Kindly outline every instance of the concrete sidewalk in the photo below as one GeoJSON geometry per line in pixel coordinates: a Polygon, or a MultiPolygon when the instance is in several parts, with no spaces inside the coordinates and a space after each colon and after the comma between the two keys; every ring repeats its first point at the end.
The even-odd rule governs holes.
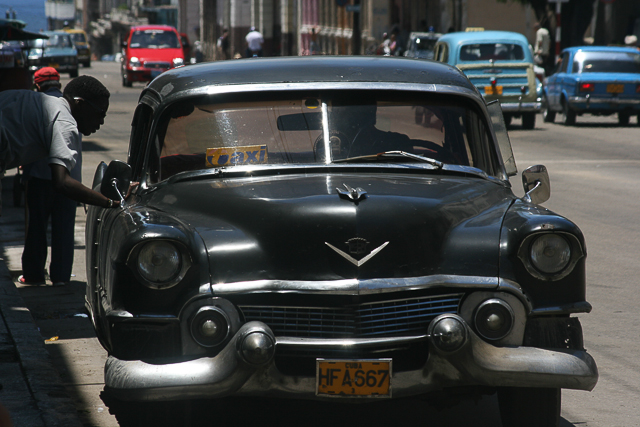
{"type": "Polygon", "coordinates": [[[72,398],[66,389],[45,347],[44,339],[14,283],[16,272],[11,273],[8,267],[9,254],[22,246],[24,237],[24,212],[20,209],[10,209],[13,205],[12,187],[13,179],[13,172],[8,170],[8,175],[2,181],[3,214],[0,218],[0,385],[0,401],[9,411],[15,427],[78,427],[82,425],[72,398]]]}

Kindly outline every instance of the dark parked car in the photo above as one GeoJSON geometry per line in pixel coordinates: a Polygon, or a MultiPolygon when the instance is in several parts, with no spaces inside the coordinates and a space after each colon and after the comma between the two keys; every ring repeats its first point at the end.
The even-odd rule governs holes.
{"type": "Polygon", "coordinates": [[[403,56],[414,58],[425,59],[434,59],[434,55],[435,45],[439,38],[443,34],[432,32],[411,32],[409,36],[409,40],[403,56]]]}
{"type": "Polygon", "coordinates": [[[403,58],[310,56],[219,61],[166,71],[143,90],[134,116],[128,161],[99,166],[93,185],[111,198],[120,198],[133,180],[140,183],[120,209],[89,208],[87,220],[87,304],[97,335],[109,354],[105,369],[104,399],[122,422],[136,425],[152,413],[168,423],[185,424],[172,401],[242,396],[357,402],[410,397],[478,396],[497,392],[504,426],[558,426],[561,388],[592,390],[598,379],[596,364],[584,348],[580,320],[572,315],[592,310],[585,298],[585,240],[578,226],[539,205],[549,198],[549,178],[544,166],[533,166],[522,173],[526,196],[516,198],[508,181],[517,170],[498,103],[487,104],[462,72],[447,64],[403,58]],[[422,110],[422,121],[415,121],[415,109],[422,110]]]}
{"type": "Polygon", "coordinates": [[[45,31],[41,33],[47,35],[49,39],[39,39],[27,41],[29,49],[28,58],[29,71],[34,72],[39,69],[47,66],[55,68],[60,73],[69,73],[70,78],[74,78],[78,76],[78,53],[72,41],[70,34],[63,31],[45,31]]]}
{"type": "Polygon", "coordinates": [[[585,114],[602,115],[617,114],[620,125],[627,125],[631,115],[640,115],[640,52],[634,48],[593,46],[566,48],[562,53],[562,60],[556,72],[546,79],[545,90],[546,107],[543,113],[545,122],[554,122],[556,113],[562,112],[565,125],[575,125],[576,116],[585,114]]]}

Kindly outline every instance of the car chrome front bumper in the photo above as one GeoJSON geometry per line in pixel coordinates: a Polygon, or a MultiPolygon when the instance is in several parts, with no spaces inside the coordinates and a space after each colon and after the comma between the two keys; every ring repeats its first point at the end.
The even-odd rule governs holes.
{"type": "Polygon", "coordinates": [[[618,109],[618,107],[640,107],[640,98],[621,98],[609,96],[601,97],[603,96],[595,96],[587,95],[585,96],[573,96],[568,99],[570,105],[576,109],[587,109],[594,108],[600,109],[608,107],[612,109],[618,109]]]}
{"type": "MultiPolygon", "coordinates": [[[[120,360],[110,355],[105,366],[105,390],[120,399],[146,401],[220,397],[230,395],[258,395],[278,397],[316,398],[316,378],[287,376],[279,372],[272,359],[276,346],[296,346],[300,348],[360,346],[369,346],[381,344],[375,340],[334,340],[276,339],[269,327],[259,321],[245,324],[217,356],[176,363],[162,363],[120,360]],[[264,348],[257,350],[262,362],[253,364],[242,350],[248,336],[263,338],[264,348]],[[275,345],[269,346],[270,339],[275,345]]],[[[429,357],[422,369],[394,373],[392,379],[392,397],[412,396],[448,387],[476,385],[494,386],[542,387],[591,390],[597,382],[598,372],[594,359],[585,350],[551,350],[529,347],[495,347],[485,342],[474,333],[461,317],[453,314],[438,316],[449,317],[461,323],[465,339],[455,351],[442,351],[437,344],[437,334],[414,337],[381,339],[396,343],[400,340],[429,340],[429,357]]]]}
{"type": "Polygon", "coordinates": [[[538,101],[534,102],[508,102],[500,105],[504,113],[521,113],[532,112],[536,113],[541,112],[542,108],[542,101],[538,101]]]}

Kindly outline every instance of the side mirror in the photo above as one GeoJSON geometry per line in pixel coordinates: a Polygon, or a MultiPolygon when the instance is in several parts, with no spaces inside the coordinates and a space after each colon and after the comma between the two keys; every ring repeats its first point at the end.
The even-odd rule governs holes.
{"type": "Polygon", "coordinates": [[[524,170],[522,174],[522,178],[525,195],[523,199],[527,202],[535,204],[542,204],[550,198],[550,182],[548,173],[546,167],[543,165],[534,165],[524,170]]]}
{"type": "Polygon", "coordinates": [[[128,43],[126,40],[123,40],[121,43],[121,47],[124,48],[126,48],[128,43]]]}
{"type": "Polygon", "coordinates": [[[120,200],[122,204],[130,186],[132,174],[132,169],[130,165],[124,162],[117,160],[113,160],[106,169],[102,178],[100,189],[100,192],[107,197],[111,199],[120,200]]]}
{"type": "Polygon", "coordinates": [[[91,188],[97,191],[97,187],[101,185],[102,181],[102,180],[107,169],[107,164],[103,161],[101,161],[96,170],[91,188]]]}

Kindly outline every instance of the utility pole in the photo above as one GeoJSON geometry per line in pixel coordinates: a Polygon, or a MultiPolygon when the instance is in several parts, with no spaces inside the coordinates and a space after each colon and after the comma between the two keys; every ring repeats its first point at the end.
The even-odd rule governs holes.
{"type": "Polygon", "coordinates": [[[217,39],[216,35],[217,19],[217,0],[200,0],[200,40],[205,61],[211,61],[216,59],[216,43],[217,39]]]}

